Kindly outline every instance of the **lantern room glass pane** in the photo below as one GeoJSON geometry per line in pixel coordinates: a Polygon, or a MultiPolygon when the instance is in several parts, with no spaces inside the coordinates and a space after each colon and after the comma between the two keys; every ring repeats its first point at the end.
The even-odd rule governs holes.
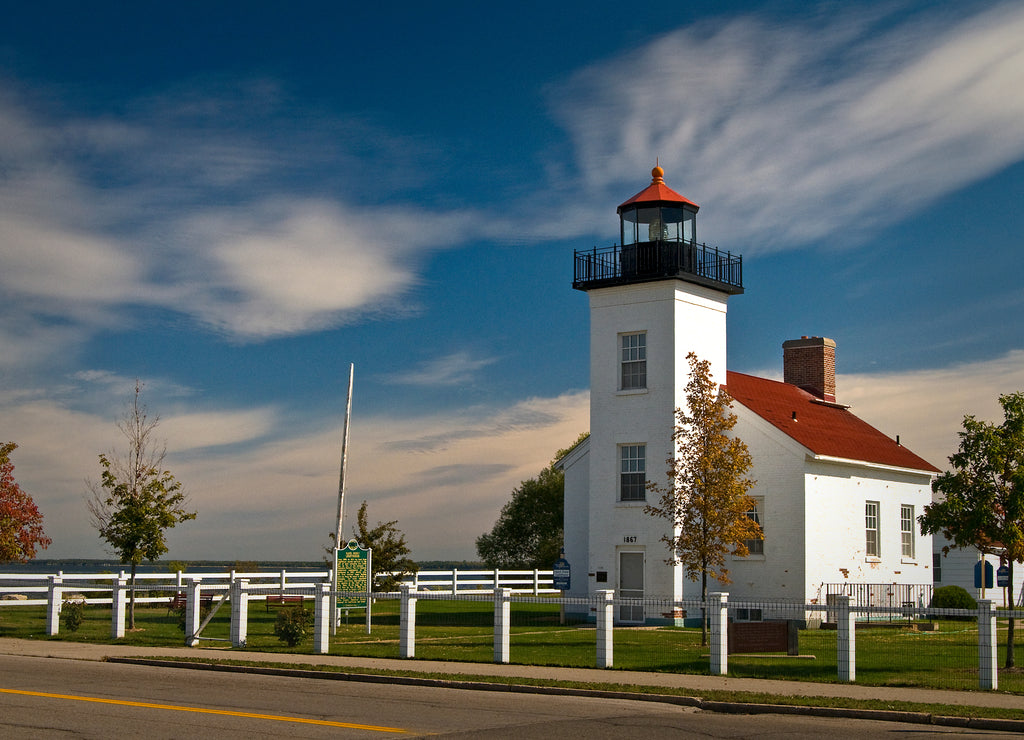
{"type": "Polygon", "coordinates": [[[622,246],[636,244],[638,240],[637,236],[638,234],[637,213],[635,208],[631,208],[623,211],[621,214],[622,246]]]}
{"type": "Polygon", "coordinates": [[[658,241],[687,242],[694,242],[696,237],[695,230],[695,212],[682,207],[664,206],[645,206],[626,209],[621,214],[622,245],[626,246],[639,243],[658,241]]]}

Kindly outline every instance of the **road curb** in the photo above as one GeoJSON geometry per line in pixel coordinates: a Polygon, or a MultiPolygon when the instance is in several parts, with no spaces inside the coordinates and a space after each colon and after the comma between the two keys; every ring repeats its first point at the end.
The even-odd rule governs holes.
{"type": "Polygon", "coordinates": [[[917,712],[794,705],[709,701],[697,697],[558,687],[427,678],[259,666],[251,666],[127,657],[107,657],[106,662],[199,670],[370,683],[389,683],[403,685],[531,694],[542,694],[657,702],[697,708],[706,711],[735,714],[778,714],[872,720],[1020,733],[1024,733],[1024,720],[956,717],[917,712]]]}

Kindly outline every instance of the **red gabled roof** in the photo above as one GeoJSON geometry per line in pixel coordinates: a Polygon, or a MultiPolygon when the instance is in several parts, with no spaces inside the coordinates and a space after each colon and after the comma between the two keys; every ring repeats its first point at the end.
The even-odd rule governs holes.
{"type": "Polygon", "coordinates": [[[853,460],[938,473],[938,469],[854,415],[846,407],[821,402],[817,397],[793,385],[730,371],[727,375],[726,389],[732,398],[817,455],[853,460]]]}
{"type": "Polygon", "coordinates": [[[652,182],[649,186],[620,205],[617,210],[621,211],[624,207],[638,203],[654,202],[658,201],[683,203],[692,206],[696,211],[700,207],[664,184],[664,171],[657,165],[652,171],[652,182]]]}

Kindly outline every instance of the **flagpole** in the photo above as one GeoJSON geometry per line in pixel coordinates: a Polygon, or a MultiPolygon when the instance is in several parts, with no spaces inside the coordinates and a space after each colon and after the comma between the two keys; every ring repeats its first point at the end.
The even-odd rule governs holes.
{"type": "MultiPolygon", "coordinates": [[[[343,534],[344,508],[344,500],[350,423],[354,373],[354,363],[351,363],[345,416],[344,421],[339,477],[334,560],[331,568],[334,582],[332,588],[337,588],[337,556],[338,550],[344,547],[343,534]]],[[[336,629],[337,621],[337,609],[335,609],[335,618],[331,621],[336,629]]]]}

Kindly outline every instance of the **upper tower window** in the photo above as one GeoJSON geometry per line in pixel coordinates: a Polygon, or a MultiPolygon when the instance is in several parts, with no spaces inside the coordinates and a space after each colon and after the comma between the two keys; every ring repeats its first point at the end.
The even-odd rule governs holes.
{"type": "Polygon", "coordinates": [[[626,334],[620,335],[620,390],[646,389],[646,332],[626,334]]]}

